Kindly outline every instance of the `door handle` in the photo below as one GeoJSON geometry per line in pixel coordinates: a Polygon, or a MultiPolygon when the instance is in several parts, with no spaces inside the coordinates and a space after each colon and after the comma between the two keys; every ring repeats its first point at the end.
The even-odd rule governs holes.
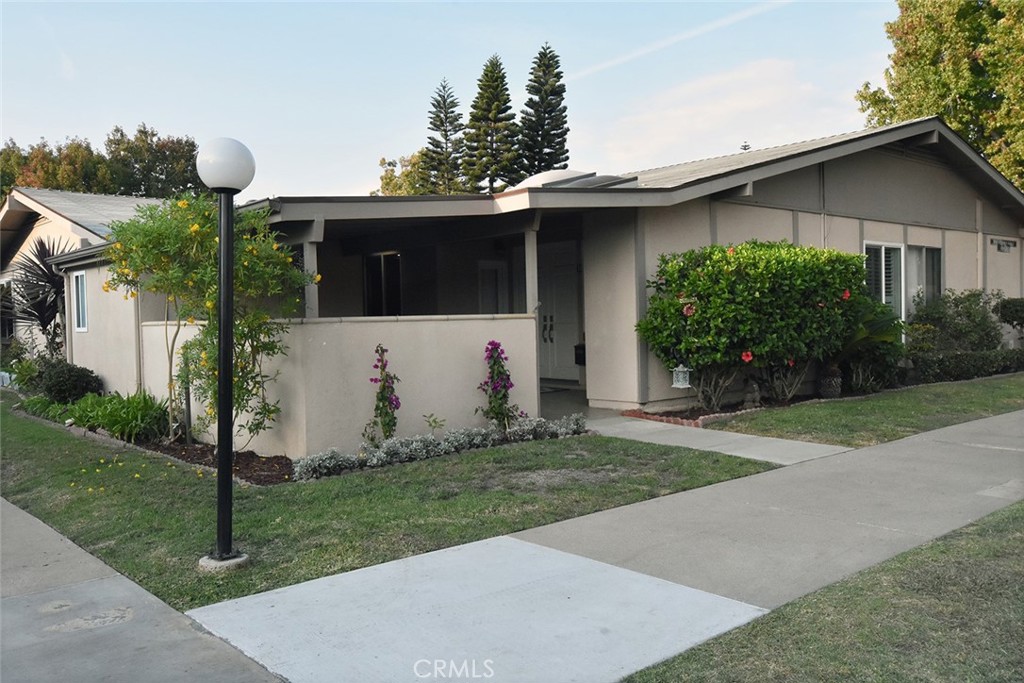
{"type": "Polygon", "coordinates": [[[552,314],[550,317],[549,338],[549,342],[554,343],[555,342],[554,335],[554,317],[552,314]]]}

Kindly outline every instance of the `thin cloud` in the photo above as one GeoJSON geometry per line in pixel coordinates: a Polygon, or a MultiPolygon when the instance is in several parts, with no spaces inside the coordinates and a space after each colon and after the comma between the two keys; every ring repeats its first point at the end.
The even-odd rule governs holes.
{"type": "Polygon", "coordinates": [[[575,81],[614,67],[634,61],[640,58],[667,48],[684,41],[692,39],[732,25],[747,19],[779,8],[791,3],[794,0],[785,0],[781,2],[766,2],[707,23],[690,30],[650,44],[632,52],[586,68],[573,74],[567,75],[566,81],[575,81]]]}

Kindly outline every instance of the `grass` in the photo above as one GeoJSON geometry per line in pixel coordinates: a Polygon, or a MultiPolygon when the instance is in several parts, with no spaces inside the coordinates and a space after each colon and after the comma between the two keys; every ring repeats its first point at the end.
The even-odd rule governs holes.
{"type": "Polygon", "coordinates": [[[784,606],[747,625],[625,679],[630,683],[662,683],[680,681],[780,682],[859,681],[950,681],[1018,682],[1024,679],[1024,505],[1024,501],[995,513],[978,522],[784,606]]]}
{"type": "Polygon", "coordinates": [[[863,447],[894,440],[941,427],[1017,410],[1024,409],[1024,372],[1012,375],[954,383],[924,385],[847,400],[804,403],[785,408],[774,408],[738,416],[725,422],[711,424],[711,428],[757,435],[855,447],[863,447]]]}
{"type": "Polygon", "coordinates": [[[182,610],[450,546],[496,536],[666,494],[694,488],[771,469],[773,465],[712,453],[592,436],[519,444],[378,469],[312,482],[269,487],[237,486],[234,496],[234,544],[252,557],[247,569],[218,575],[200,574],[197,559],[214,547],[216,480],[207,472],[128,448],[118,449],[72,435],[59,427],[11,414],[12,394],[4,392],[0,406],[2,460],[0,464],[0,494],[42,520],[176,608],[182,610]]]}

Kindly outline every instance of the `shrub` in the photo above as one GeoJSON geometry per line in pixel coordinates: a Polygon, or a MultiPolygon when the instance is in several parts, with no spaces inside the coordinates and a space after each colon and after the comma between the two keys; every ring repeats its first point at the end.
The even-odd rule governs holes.
{"type": "Polygon", "coordinates": [[[437,457],[476,448],[484,448],[503,443],[565,437],[585,433],[586,421],[582,414],[575,414],[551,421],[540,418],[518,417],[504,433],[495,422],[487,428],[473,428],[450,430],[440,440],[432,434],[387,439],[377,448],[364,446],[365,452],[358,454],[345,454],[333,449],[298,460],[294,466],[296,480],[306,480],[338,475],[351,470],[379,467],[392,464],[437,457]]]}
{"type": "Polygon", "coordinates": [[[635,328],[669,370],[681,364],[692,368],[699,401],[711,410],[719,408],[722,396],[738,370],[755,368],[780,381],[765,383],[783,395],[798,381],[794,376],[812,360],[823,360],[837,353],[855,326],[855,302],[866,298],[863,256],[788,244],[754,242],[728,247],[714,245],[680,254],[661,254],[655,278],[647,283],[651,292],[646,315],[635,328]]]}
{"type": "Polygon", "coordinates": [[[40,371],[39,364],[30,357],[28,357],[12,362],[12,374],[13,382],[19,390],[29,393],[38,393],[39,389],[39,375],[40,371]]]}
{"type": "Polygon", "coordinates": [[[13,372],[13,367],[15,363],[23,360],[28,357],[28,350],[24,344],[19,340],[15,338],[8,343],[0,345],[0,370],[9,372],[13,372]]]}
{"type": "Polygon", "coordinates": [[[1022,342],[1024,342],[1024,298],[1007,298],[998,302],[994,305],[993,310],[1001,322],[1014,328],[1017,332],[1022,342]]]}
{"type": "Polygon", "coordinates": [[[43,394],[56,403],[67,404],[75,402],[87,394],[92,393],[99,394],[103,389],[102,380],[93,372],[86,368],[69,363],[62,359],[46,359],[39,362],[39,387],[43,394]]]}
{"type": "Polygon", "coordinates": [[[63,412],[64,406],[54,403],[44,396],[40,395],[26,397],[21,403],[21,409],[30,414],[39,417],[44,417],[51,419],[48,414],[53,406],[58,406],[63,412]]]}
{"type": "MultiPolygon", "coordinates": [[[[943,354],[958,352],[993,350],[999,348],[1003,338],[999,323],[992,310],[1001,298],[998,294],[992,294],[976,289],[964,290],[959,293],[949,288],[939,297],[930,302],[925,302],[922,293],[914,297],[915,312],[907,321],[912,325],[927,325],[934,329],[928,338],[929,352],[943,354]]],[[[922,348],[916,347],[910,351],[921,352],[922,348]]]]}
{"type": "Polygon", "coordinates": [[[168,403],[166,399],[158,400],[147,392],[141,390],[126,397],[116,394],[107,397],[100,413],[99,426],[116,438],[133,443],[155,441],[167,435],[168,413],[168,403]]]}
{"type": "Polygon", "coordinates": [[[1024,349],[994,349],[996,350],[954,352],[943,355],[932,354],[922,355],[914,359],[914,367],[922,382],[959,381],[1009,372],[1024,371],[1024,349]]]}
{"type": "Polygon", "coordinates": [[[103,426],[103,418],[104,410],[108,402],[106,398],[94,393],[89,393],[66,407],[66,417],[74,420],[76,426],[93,431],[103,426]]]}

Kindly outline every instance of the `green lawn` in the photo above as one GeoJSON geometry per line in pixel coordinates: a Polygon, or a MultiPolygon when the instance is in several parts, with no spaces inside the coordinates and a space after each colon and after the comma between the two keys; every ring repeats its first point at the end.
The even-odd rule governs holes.
{"type": "Polygon", "coordinates": [[[1024,681],[1024,501],[937,540],[786,605],[753,622],[626,679],[630,683],[665,683],[681,681],[726,681],[737,683],[848,681],[881,682],[919,681],[1013,683],[1024,681]]]}
{"type": "Polygon", "coordinates": [[[12,394],[4,393],[0,413],[2,419],[0,489],[4,497],[47,523],[178,609],[190,608],[463,543],[478,540],[771,469],[772,465],[713,453],[590,436],[514,445],[372,470],[312,482],[266,487],[240,487],[235,490],[234,523],[236,546],[251,555],[250,567],[218,576],[198,572],[198,558],[214,547],[216,482],[210,474],[157,456],[108,446],[74,436],[59,427],[11,414],[12,394]]]}
{"type": "Polygon", "coordinates": [[[855,447],[864,447],[901,438],[941,427],[1012,411],[1024,409],[1024,372],[1012,375],[954,383],[924,385],[852,399],[803,403],[785,408],[774,408],[742,415],[727,421],[711,424],[711,428],[765,436],[855,447]]]}

